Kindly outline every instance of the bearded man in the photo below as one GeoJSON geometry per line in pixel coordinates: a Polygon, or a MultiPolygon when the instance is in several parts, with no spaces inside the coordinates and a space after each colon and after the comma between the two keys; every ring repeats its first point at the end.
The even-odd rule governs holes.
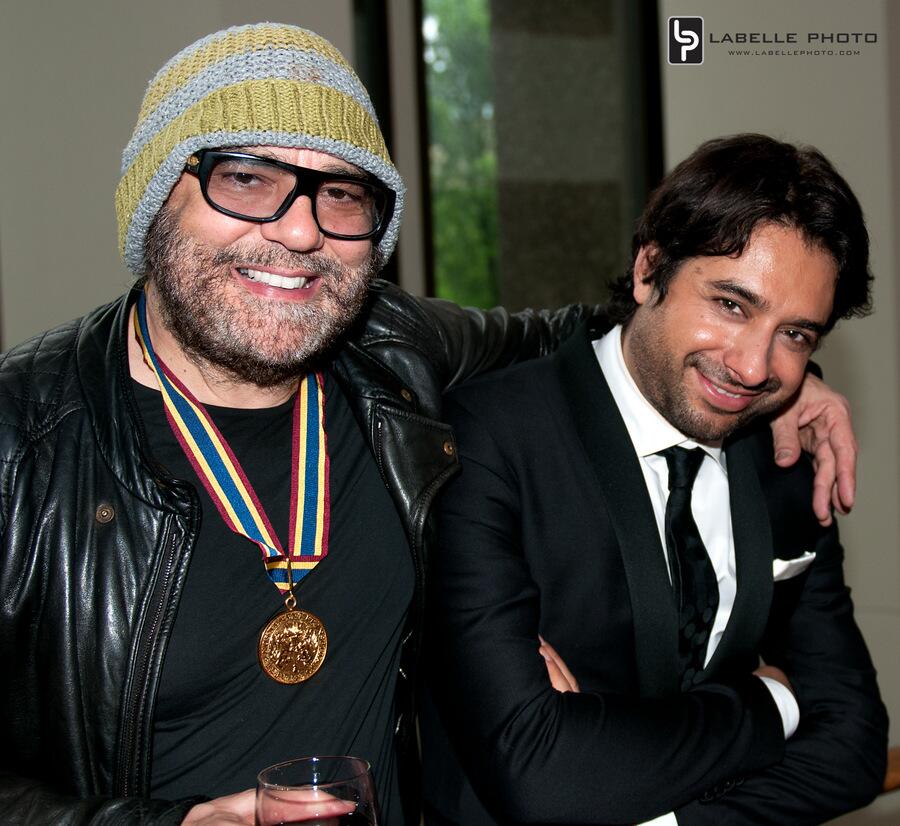
{"type": "MultiPolygon", "coordinates": [[[[414,701],[426,549],[434,541],[430,509],[438,489],[458,469],[453,434],[440,419],[441,391],[467,376],[549,351],[585,314],[579,307],[557,314],[464,311],[445,302],[421,301],[374,277],[395,246],[403,204],[404,186],[387,152],[369,98],[350,66],[328,41],[297,27],[261,23],[214,33],[178,53],[151,81],[123,162],[116,198],[122,255],[139,280],[126,296],[9,351],[2,362],[2,554],[0,568],[1,809],[5,823],[252,823],[255,774],[266,765],[306,754],[353,754],[371,762],[380,798],[382,826],[418,823],[414,701]]],[[[811,379],[780,437],[787,453],[800,453],[795,424],[806,403],[825,411],[807,431],[807,445],[822,458],[819,511],[826,521],[837,456],[844,505],[852,501],[854,450],[844,400],[811,379]]]]}

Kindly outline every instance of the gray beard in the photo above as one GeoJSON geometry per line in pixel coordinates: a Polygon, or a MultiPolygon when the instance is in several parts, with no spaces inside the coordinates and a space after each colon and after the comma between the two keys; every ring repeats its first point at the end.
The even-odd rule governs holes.
{"type": "Polygon", "coordinates": [[[175,219],[163,208],[149,227],[146,246],[148,280],[155,286],[162,321],[188,358],[202,370],[211,366],[232,380],[265,388],[277,387],[293,381],[319,364],[357,317],[366,301],[369,285],[381,267],[381,257],[374,247],[368,260],[356,270],[320,253],[297,253],[273,247],[254,248],[235,244],[222,250],[210,247],[182,233],[175,219]],[[263,267],[303,268],[321,277],[317,295],[307,303],[270,301],[244,292],[239,305],[221,300],[236,263],[251,261],[263,267]]]}

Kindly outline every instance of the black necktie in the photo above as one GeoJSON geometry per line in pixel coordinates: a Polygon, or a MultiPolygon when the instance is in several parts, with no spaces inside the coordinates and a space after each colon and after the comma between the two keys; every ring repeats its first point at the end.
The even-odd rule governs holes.
{"type": "Polygon", "coordinates": [[[680,447],[673,447],[659,452],[667,461],[669,477],[669,493],[665,514],[665,537],[673,586],[679,611],[679,652],[681,664],[681,691],[686,690],[698,682],[704,665],[708,641],[717,610],[719,598],[716,576],[691,511],[691,489],[705,454],[700,448],[690,450],[680,447]]]}

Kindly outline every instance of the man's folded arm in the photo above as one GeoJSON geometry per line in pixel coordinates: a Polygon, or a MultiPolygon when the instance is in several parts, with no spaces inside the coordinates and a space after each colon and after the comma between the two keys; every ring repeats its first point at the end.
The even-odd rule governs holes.
{"type": "MultiPolygon", "coordinates": [[[[529,504],[522,501],[503,452],[487,426],[451,400],[446,408],[457,433],[464,473],[445,491],[439,525],[441,547],[434,564],[435,582],[431,594],[432,619],[439,635],[431,647],[439,670],[434,681],[447,730],[455,736],[465,768],[477,792],[501,820],[579,824],[644,821],[685,804],[714,784],[777,762],[784,748],[782,722],[765,684],[750,675],[731,684],[707,684],[687,693],[664,699],[644,699],[605,692],[559,693],[552,688],[536,644],[540,632],[539,595],[521,546],[519,512],[529,504]]],[[[504,433],[508,445],[516,438],[504,433]]]]}
{"type": "MultiPolygon", "coordinates": [[[[801,713],[799,729],[786,744],[784,758],[775,765],[747,776],[740,785],[719,787],[720,796],[707,802],[695,802],[676,812],[680,826],[757,822],[803,824],[819,823],[868,804],[881,790],[885,774],[887,745],[887,716],[880,698],[870,657],[853,616],[853,608],[842,574],[842,552],[835,530],[825,531],[816,548],[817,557],[803,581],[800,602],[785,626],[770,628],[763,654],[766,660],[786,671],[797,698],[801,713]]],[[[800,577],[796,584],[786,581],[785,587],[800,586],[800,577]]]]}

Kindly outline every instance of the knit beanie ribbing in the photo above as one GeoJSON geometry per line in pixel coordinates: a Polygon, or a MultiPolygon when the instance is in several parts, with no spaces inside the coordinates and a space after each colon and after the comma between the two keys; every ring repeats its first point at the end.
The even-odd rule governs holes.
{"type": "Polygon", "coordinates": [[[188,156],[203,148],[269,146],[311,149],[336,156],[372,174],[396,193],[395,213],[377,246],[386,259],[394,248],[402,214],[405,186],[390,158],[368,95],[352,68],[332,44],[309,30],[287,25],[264,23],[230,28],[205,37],[178,53],[150,81],[133,135],[122,155],[122,175],[115,195],[120,251],[127,266],[138,275],[144,271],[146,232],[180,176],[188,156]]]}

